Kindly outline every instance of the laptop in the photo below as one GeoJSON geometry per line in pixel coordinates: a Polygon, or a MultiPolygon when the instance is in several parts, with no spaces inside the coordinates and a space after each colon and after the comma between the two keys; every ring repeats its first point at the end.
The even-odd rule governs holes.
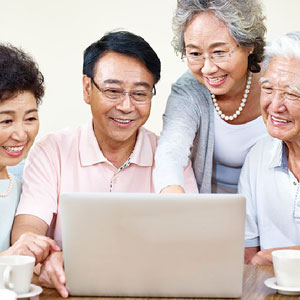
{"type": "Polygon", "coordinates": [[[193,297],[236,298],[242,295],[245,213],[245,197],[237,194],[148,194],[116,193],[72,193],[60,195],[60,214],[62,229],[63,252],[66,277],[66,286],[72,296],[156,297],[193,297]]]}

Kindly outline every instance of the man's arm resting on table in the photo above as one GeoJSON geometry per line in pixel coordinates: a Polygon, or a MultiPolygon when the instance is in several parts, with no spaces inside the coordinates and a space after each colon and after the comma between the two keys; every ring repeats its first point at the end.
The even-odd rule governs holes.
{"type": "Polygon", "coordinates": [[[300,245],[296,246],[284,247],[276,248],[272,248],[259,251],[255,253],[254,252],[254,248],[256,248],[259,250],[259,247],[254,247],[245,248],[245,263],[247,264],[263,266],[272,266],[273,263],[272,258],[272,252],[276,250],[291,249],[300,250],[300,245]],[[246,257],[248,254],[248,262],[246,262],[246,257]]]}
{"type": "Polygon", "coordinates": [[[12,231],[11,241],[13,245],[8,250],[11,254],[15,254],[26,255],[34,256],[36,260],[36,264],[44,261],[50,253],[52,251],[60,251],[59,247],[55,241],[45,236],[48,229],[48,224],[36,216],[23,214],[15,217],[14,223],[12,231]]]}
{"type": "Polygon", "coordinates": [[[260,251],[260,247],[258,246],[254,247],[246,247],[244,253],[244,263],[247,264],[252,264],[250,263],[252,258],[260,251]]]}

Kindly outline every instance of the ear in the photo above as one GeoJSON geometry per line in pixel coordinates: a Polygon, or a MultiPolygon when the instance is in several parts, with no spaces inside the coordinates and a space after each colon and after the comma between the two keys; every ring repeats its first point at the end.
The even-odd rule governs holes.
{"type": "Polygon", "coordinates": [[[248,47],[248,51],[249,55],[253,53],[254,49],[254,46],[253,46],[249,48],[248,47]]]}
{"type": "Polygon", "coordinates": [[[91,100],[91,94],[92,92],[91,87],[92,89],[91,84],[91,80],[87,75],[83,75],[82,81],[83,87],[83,93],[84,101],[88,104],[90,104],[91,100]]]}

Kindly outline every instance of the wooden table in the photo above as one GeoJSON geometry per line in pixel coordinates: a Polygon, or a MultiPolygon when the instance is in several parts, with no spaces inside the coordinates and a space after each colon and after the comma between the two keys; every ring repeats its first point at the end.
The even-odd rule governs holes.
{"type": "MultiPolygon", "coordinates": [[[[243,293],[240,299],[245,300],[283,300],[287,300],[300,299],[300,296],[287,296],[275,293],[276,291],[268,288],[264,285],[264,281],[269,278],[274,276],[273,269],[270,267],[261,267],[251,266],[245,265],[244,270],[244,274],[243,293]]],[[[53,300],[64,299],[59,296],[56,290],[44,288],[43,293],[39,297],[40,300],[53,300]]],[[[116,298],[112,297],[108,298],[100,297],[70,297],[67,299],[74,300],[92,300],[97,299],[116,300],[120,299],[124,300],[128,299],[133,300],[138,298],[116,298]]],[[[33,282],[37,284],[37,279],[35,276],[33,282]]],[[[155,298],[148,298],[151,300],[155,300],[155,298]]],[[[142,298],[140,299],[147,300],[147,298],[142,298]]],[[[36,297],[32,299],[39,299],[36,297]]],[[[166,298],[169,299],[175,299],[173,298],[166,298]]]]}

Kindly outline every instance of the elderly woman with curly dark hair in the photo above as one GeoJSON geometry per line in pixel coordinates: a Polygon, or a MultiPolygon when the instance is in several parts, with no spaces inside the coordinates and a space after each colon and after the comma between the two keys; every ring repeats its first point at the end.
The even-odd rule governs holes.
{"type": "Polygon", "coordinates": [[[212,191],[221,193],[228,192],[236,192],[240,171],[247,153],[257,140],[266,134],[266,130],[261,115],[259,103],[260,93],[259,81],[260,77],[260,64],[263,54],[265,29],[264,18],[259,0],[178,0],[177,7],[173,20],[173,30],[175,34],[173,41],[173,46],[186,62],[189,70],[179,78],[172,88],[164,116],[164,123],[163,130],[156,153],[156,168],[154,172],[154,181],[157,192],[184,192],[183,169],[191,158],[198,186],[199,192],[208,193],[212,191]]]}
{"type": "Polygon", "coordinates": [[[27,154],[34,141],[39,129],[38,106],[44,93],[44,79],[36,64],[29,55],[25,53],[21,50],[10,45],[0,44],[0,255],[21,254],[26,254],[34,256],[39,255],[40,249],[45,247],[57,249],[55,242],[47,238],[38,236],[33,233],[24,235],[10,249],[10,235],[15,213],[19,200],[21,189],[21,182],[7,171],[7,166],[12,166],[18,164],[27,154]],[[32,240],[36,244],[26,251],[19,252],[20,245],[28,244],[32,245],[32,240]]]}

